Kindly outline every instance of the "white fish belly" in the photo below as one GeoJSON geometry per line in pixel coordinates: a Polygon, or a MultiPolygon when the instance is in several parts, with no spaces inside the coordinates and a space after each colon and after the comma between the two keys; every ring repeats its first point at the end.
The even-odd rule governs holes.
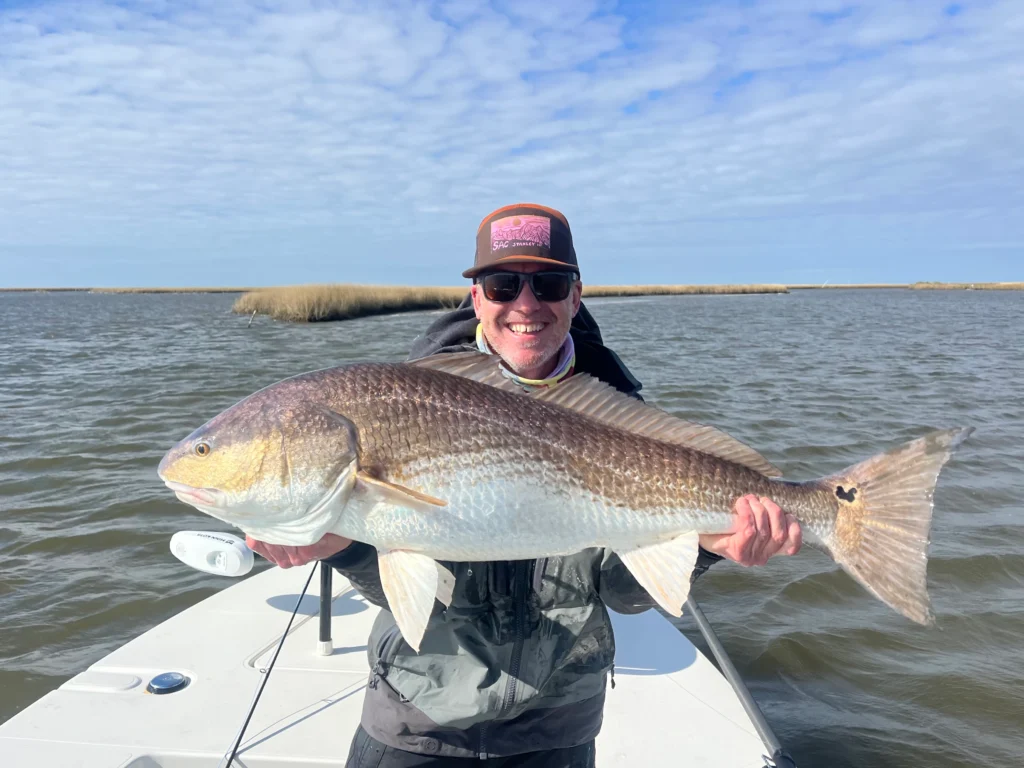
{"type": "Polygon", "coordinates": [[[411,488],[446,501],[448,505],[419,511],[362,498],[349,501],[335,530],[343,536],[372,544],[380,549],[401,549],[421,552],[441,560],[468,561],[528,559],[568,554],[592,547],[627,549],[669,539],[685,531],[713,532],[729,530],[731,515],[717,515],[667,507],[638,510],[613,502],[585,488],[552,465],[536,463],[524,467],[504,461],[488,461],[486,454],[440,461],[431,461],[406,470],[403,482],[411,488]]]}

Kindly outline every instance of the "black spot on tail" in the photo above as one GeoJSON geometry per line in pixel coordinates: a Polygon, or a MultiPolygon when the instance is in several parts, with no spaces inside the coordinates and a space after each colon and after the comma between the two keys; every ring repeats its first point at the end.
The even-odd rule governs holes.
{"type": "Polygon", "coordinates": [[[835,492],[837,497],[840,499],[851,503],[855,501],[857,490],[855,487],[851,487],[848,491],[841,486],[837,486],[835,492]]]}

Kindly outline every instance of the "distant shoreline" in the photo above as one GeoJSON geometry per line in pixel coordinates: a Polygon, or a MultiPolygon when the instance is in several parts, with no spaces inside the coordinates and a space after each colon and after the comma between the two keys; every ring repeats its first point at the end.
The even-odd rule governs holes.
{"type": "MultiPolygon", "coordinates": [[[[300,323],[334,321],[378,315],[456,307],[468,293],[468,286],[454,287],[379,286],[348,284],[314,284],[307,285],[259,288],[222,287],[101,288],[0,288],[0,292],[16,293],[37,292],[82,292],[112,294],[174,294],[197,293],[242,294],[233,304],[232,311],[244,315],[265,315],[277,320],[300,323]]],[[[1024,282],[982,283],[953,283],[920,282],[911,284],[838,284],[656,285],[584,286],[584,298],[692,295],[783,294],[798,290],[889,289],[918,290],[1024,290],[1024,282]]]]}
{"type": "MultiPolygon", "coordinates": [[[[832,289],[898,289],[923,290],[1024,290],[1024,282],[987,282],[967,283],[917,282],[908,284],[882,283],[838,284],[745,284],[723,285],[642,285],[620,286],[586,286],[584,295],[595,296],[665,295],[734,294],[783,293],[795,290],[832,289]]],[[[289,288],[268,287],[0,287],[0,293],[25,292],[77,292],[127,294],[198,293],[243,293],[284,290],[289,288]]],[[[394,286],[376,286],[352,284],[345,287],[374,289],[385,288],[422,290],[416,287],[394,286]]],[[[469,291],[467,286],[463,288],[453,287],[449,290],[469,291]]],[[[438,290],[433,287],[424,290],[438,290]]]]}
{"type": "MultiPolygon", "coordinates": [[[[457,307],[469,291],[469,287],[412,287],[327,284],[262,289],[245,293],[234,304],[233,311],[240,314],[262,314],[278,320],[297,322],[315,322],[351,319],[373,315],[457,307]]],[[[584,298],[661,295],[787,293],[786,285],[732,285],[700,286],[694,285],[656,286],[602,286],[584,287],[584,298]]]]}
{"type": "Polygon", "coordinates": [[[126,294],[187,293],[242,293],[264,289],[256,287],[138,287],[116,288],[94,287],[35,287],[31,288],[17,287],[0,287],[0,293],[9,292],[73,292],[126,294]]]}
{"type": "Polygon", "coordinates": [[[826,284],[822,285],[806,284],[790,284],[786,286],[790,290],[833,289],[892,289],[927,290],[1024,290],[1024,282],[982,282],[972,283],[960,282],[956,283],[928,282],[923,281],[909,284],[826,284]]]}

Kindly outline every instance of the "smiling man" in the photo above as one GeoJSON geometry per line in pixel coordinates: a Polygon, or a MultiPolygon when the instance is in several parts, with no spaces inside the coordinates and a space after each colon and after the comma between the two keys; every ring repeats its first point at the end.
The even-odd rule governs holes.
{"type": "Polygon", "coordinates": [[[525,380],[542,380],[564,367],[571,356],[572,342],[570,326],[580,307],[582,290],[568,226],[558,212],[533,206],[515,206],[510,209],[500,209],[489,217],[477,234],[477,263],[462,274],[475,280],[471,293],[475,317],[479,320],[475,336],[478,347],[501,357],[506,367],[525,380]]]}
{"type": "MultiPolygon", "coordinates": [[[[589,768],[595,765],[595,739],[601,728],[606,682],[613,668],[614,642],[608,609],[631,614],[650,609],[655,603],[613,552],[592,550],[538,561],[445,563],[456,578],[451,607],[431,617],[418,654],[405,643],[389,610],[380,611],[367,646],[371,670],[362,716],[347,762],[348,768],[394,768],[412,766],[495,766],[527,768],[589,768]]],[[[505,373],[527,390],[552,386],[577,372],[585,372],[636,398],[641,386],[613,351],[604,346],[598,326],[581,302],[582,282],[568,222],[559,211],[530,203],[499,208],[484,219],[478,230],[474,265],[462,274],[473,279],[471,293],[458,309],[439,318],[414,343],[410,358],[475,349],[499,356],[505,373]]],[[[799,524],[768,499],[746,496],[736,501],[736,524],[731,534],[702,536],[695,576],[723,557],[748,565],[762,565],[774,554],[796,554],[802,542],[799,524]]],[[[284,568],[322,558],[342,573],[368,600],[387,609],[374,548],[329,534],[319,544],[300,548],[272,546],[249,540],[250,546],[284,568]]]]}

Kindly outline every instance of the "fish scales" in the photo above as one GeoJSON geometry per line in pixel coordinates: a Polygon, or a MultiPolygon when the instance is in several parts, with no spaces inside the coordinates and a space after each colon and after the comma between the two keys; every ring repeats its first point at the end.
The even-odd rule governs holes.
{"type": "Polygon", "coordinates": [[[580,374],[549,390],[527,394],[510,384],[489,355],[442,355],[412,364],[365,363],[312,372],[271,385],[212,419],[171,449],[160,464],[159,474],[181,499],[272,544],[307,545],[331,532],[376,546],[380,559],[383,586],[407,641],[419,642],[435,595],[444,602],[447,573],[433,562],[530,559],[601,547],[614,551],[665,610],[678,615],[687,592],[699,534],[728,532],[734,525],[736,499],[750,493],[772,499],[801,522],[808,540],[820,546],[874,595],[916,622],[932,620],[925,583],[934,487],[941,468],[971,429],[939,430],[826,477],[799,483],[771,476],[778,473],[760,454],[717,430],[677,419],[580,374]]]}
{"type": "MultiPolygon", "coordinates": [[[[685,448],[613,428],[550,404],[478,384],[416,368],[396,369],[392,366],[368,365],[323,373],[322,387],[332,407],[346,414],[359,429],[361,465],[377,469],[385,479],[414,487],[449,502],[444,511],[422,512],[393,508],[377,514],[371,535],[383,543],[433,551],[445,559],[488,559],[500,547],[513,559],[530,551],[532,544],[516,540],[537,525],[545,529],[546,548],[534,556],[562,554],[594,546],[608,546],[625,537],[631,544],[658,540],[678,530],[693,528],[708,532],[726,531],[731,526],[735,498],[746,491],[769,495],[774,482],[749,469],[685,448]],[[508,494],[489,494],[488,484],[498,484],[508,492],[525,497],[522,503],[508,504],[508,494]],[[439,542],[454,539],[465,542],[454,552],[439,542]]],[[[343,520],[343,527],[361,535],[358,508],[343,520]]],[[[795,486],[791,491],[805,494],[809,491],[795,486]]]]}

